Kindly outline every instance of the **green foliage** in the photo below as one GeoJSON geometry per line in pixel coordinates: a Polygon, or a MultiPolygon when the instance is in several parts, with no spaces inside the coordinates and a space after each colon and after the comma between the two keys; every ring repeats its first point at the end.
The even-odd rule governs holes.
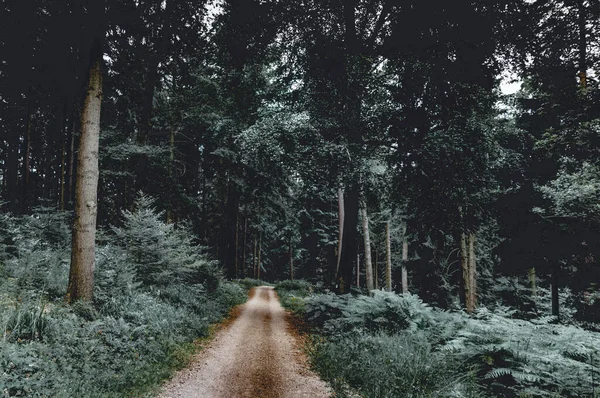
{"type": "Polygon", "coordinates": [[[68,229],[62,228],[52,214],[39,213],[32,217],[9,217],[5,220],[16,233],[13,252],[7,251],[8,277],[0,291],[0,367],[4,370],[0,375],[3,396],[60,397],[104,397],[137,396],[154,388],[190,357],[194,349],[193,340],[208,335],[209,325],[222,319],[231,307],[245,301],[246,291],[239,285],[223,281],[213,263],[200,253],[185,231],[176,231],[160,222],[155,212],[146,209],[126,215],[127,223],[114,235],[110,232],[99,234],[100,244],[97,249],[95,301],[91,303],[79,302],[67,306],[58,288],[48,289],[54,284],[62,286],[62,295],[67,284],[68,262],[65,267],[49,266],[48,259],[68,257],[68,229]],[[152,277],[141,278],[142,258],[151,262],[152,277]],[[142,232],[151,233],[150,228],[156,228],[147,239],[154,239],[154,246],[139,247],[133,246],[147,241],[142,232]],[[167,283],[161,278],[171,275],[174,283],[167,283]]]}

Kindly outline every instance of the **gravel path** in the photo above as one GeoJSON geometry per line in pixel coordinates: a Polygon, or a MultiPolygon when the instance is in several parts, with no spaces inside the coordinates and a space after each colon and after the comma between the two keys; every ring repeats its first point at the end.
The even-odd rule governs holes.
{"type": "Polygon", "coordinates": [[[306,359],[300,351],[294,338],[287,330],[286,314],[271,287],[258,287],[251,293],[250,300],[243,305],[239,317],[227,328],[219,332],[208,348],[202,352],[190,367],[178,373],[164,388],[159,398],[328,398],[331,394],[325,383],[307,368],[306,359]]]}

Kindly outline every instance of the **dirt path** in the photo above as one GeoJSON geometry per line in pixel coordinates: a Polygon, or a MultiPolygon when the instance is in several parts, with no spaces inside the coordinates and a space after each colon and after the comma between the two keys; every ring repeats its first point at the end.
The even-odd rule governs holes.
{"type": "Polygon", "coordinates": [[[192,366],[178,373],[164,388],[160,398],[293,398],[328,398],[330,393],[325,383],[307,369],[306,362],[293,337],[288,333],[285,313],[271,287],[259,287],[252,292],[250,300],[242,306],[240,316],[227,328],[219,332],[209,347],[201,353],[192,366]]]}

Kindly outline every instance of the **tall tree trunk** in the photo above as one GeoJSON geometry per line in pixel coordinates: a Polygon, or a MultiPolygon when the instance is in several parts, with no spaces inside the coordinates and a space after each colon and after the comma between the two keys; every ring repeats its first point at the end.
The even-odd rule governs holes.
{"type": "Polygon", "coordinates": [[[477,283],[476,260],[476,254],[475,247],[476,237],[475,233],[471,232],[468,237],[469,243],[469,282],[470,302],[473,311],[477,306],[477,283]]]}
{"type": "Polygon", "coordinates": [[[257,269],[257,279],[259,279],[260,281],[261,275],[261,259],[262,239],[262,232],[259,232],[258,254],[257,269]]]}
{"type": "Polygon", "coordinates": [[[360,288],[360,255],[361,254],[357,253],[356,258],[356,284],[357,288],[360,288]]]}
{"type": "Polygon", "coordinates": [[[19,211],[18,195],[19,181],[18,177],[19,161],[18,156],[21,137],[18,130],[14,129],[9,136],[10,137],[7,144],[6,169],[6,197],[9,203],[9,210],[15,214],[19,211]]]}
{"type": "Polygon", "coordinates": [[[378,254],[377,245],[375,242],[374,247],[375,247],[374,256],[374,276],[375,290],[379,290],[379,282],[378,277],[379,279],[378,262],[378,254]]]}
{"type": "Polygon", "coordinates": [[[361,205],[364,246],[365,267],[366,279],[366,284],[367,290],[369,294],[374,290],[373,275],[373,270],[371,254],[369,226],[368,216],[368,212],[365,204],[361,205]]]}
{"type": "Polygon", "coordinates": [[[245,215],[244,218],[243,240],[242,257],[242,268],[241,266],[242,272],[242,278],[245,277],[246,273],[246,254],[247,234],[247,215],[245,215]]]}
{"type": "Polygon", "coordinates": [[[390,292],[392,291],[392,261],[391,259],[392,255],[391,250],[390,227],[390,223],[389,220],[386,224],[386,290],[390,292]]]}
{"type": "Polygon", "coordinates": [[[87,90],[81,116],[81,130],[78,160],[75,217],[73,229],[72,251],[69,281],[67,296],[69,302],[80,300],[91,301],[93,296],[94,276],[95,242],[97,207],[97,193],[99,172],[98,161],[100,122],[102,95],[102,72],[101,67],[103,54],[101,40],[98,36],[94,41],[91,53],[87,90]]]}
{"type": "Polygon", "coordinates": [[[239,212],[237,212],[236,215],[235,236],[235,244],[234,251],[235,253],[234,258],[235,278],[239,278],[239,252],[238,248],[239,244],[239,212]]]}
{"type": "Polygon", "coordinates": [[[293,250],[292,239],[290,236],[289,243],[289,255],[290,275],[290,280],[294,280],[294,276],[293,257],[293,250]]]}
{"type": "Polygon", "coordinates": [[[356,262],[358,250],[358,235],[357,230],[359,206],[359,189],[357,185],[347,187],[345,194],[345,203],[343,241],[340,262],[340,266],[337,277],[338,281],[338,291],[341,293],[347,293],[350,287],[354,270],[356,266],[356,262]]]}
{"type": "Polygon", "coordinates": [[[403,234],[402,257],[402,266],[401,273],[402,293],[405,294],[409,294],[408,283],[408,278],[406,266],[406,263],[408,259],[408,239],[406,235],[407,231],[407,227],[406,222],[403,227],[403,234]]]}
{"type": "Polygon", "coordinates": [[[253,239],[254,243],[253,262],[253,277],[254,279],[258,279],[257,272],[257,243],[256,234],[254,234],[253,239]]]}
{"type": "Polygon", "coordinates": [[[532,296],[536,296],[537,295],[536,276],[536,269],[537,268],[533,267],[528,270],[528,279],[530,283],[530,287],[532,296]]]}
{"type": "MultiPolygon", "coordinates": [[[[171,184],[173,175],[173,168],[175,156],[175,128],[171,128],[170,132],[169,149],[169,161],[168,170],[169,184],[171,184]]],[[[169,202],[166,217],[167,215],[167,223],[172,223],[173,217],[174,206],[173,201],[173,194],[169,192],[169,202]]]]}
{"type": "Polygon", "coordinates": [[[338,190],[338,209],[339,221],[338,244],[337,259],[336,274],[340,273],[339,272],[342,251],[343,238],[344,224],[344,216],[345,212],[344,205],[344,193],[341,187],[338,190]]]}
{"type": "Polygon", "coordinates": [[[467,237],[465,233],[461,233],[460,238],[460,260],[462,272],[462,284],[461,295],[466,308],[468,313],[472,313],[472,309],[470,305],[469,278],[469,261],[468,248],[467,237]]]}
{"type": "Polygon", "coordinates": [[[579,80],[580,87],[585,88],[587,87],[587,49],[586,26],[586,21],[587,17],[584,3],[584,0],[578,0],[578,24],[579,36],[578,40],[579,54],[579,80]]]}
{"type": "Polygon", "coordinates": [[[60,179],[60,185],[59,204],[59,208],[62,212],[65,208],[65,188],[66,166],[66,138],[63,134],[61,148],[61,156],[60,179]]]}
{"type": "Polygon", "coordinates": [[[32,103],[31,94],[32,90],[30,88],[28,96],[28,106],[26,123],[25,130],[25,152],[23,160],[23,180],[22,203],[21,209],[23,213],[26,213],[32,203],[30,203],[31,195],[30,176],[31,140],[32,112],[32,103]]]}
{"type": "Polygon", "coordinates": [[[559,300],[559,279],[560,265],[558,261],[555,261],[552,267],[552,272],[551,279],[552,277],[551,290],[552,314],[557,317],[560,317],[559,300]]]}

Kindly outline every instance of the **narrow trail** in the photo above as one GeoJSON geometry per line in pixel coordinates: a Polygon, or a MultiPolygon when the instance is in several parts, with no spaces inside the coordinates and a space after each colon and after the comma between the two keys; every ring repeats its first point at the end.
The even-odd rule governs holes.
{"type": "Polygon", "coordinates": [[[159,398],[327,398],[331,395],[325,383],[307,368],[306,362],[293,337],[287,330],[285,314],[272,287],[258,287],[252,291],[249,301],[242,306],[240,315],[231,325],[219,332],[207,349],[202,352],[190,367],[177,373],[174,377],[164,388],[159,398]]]}

